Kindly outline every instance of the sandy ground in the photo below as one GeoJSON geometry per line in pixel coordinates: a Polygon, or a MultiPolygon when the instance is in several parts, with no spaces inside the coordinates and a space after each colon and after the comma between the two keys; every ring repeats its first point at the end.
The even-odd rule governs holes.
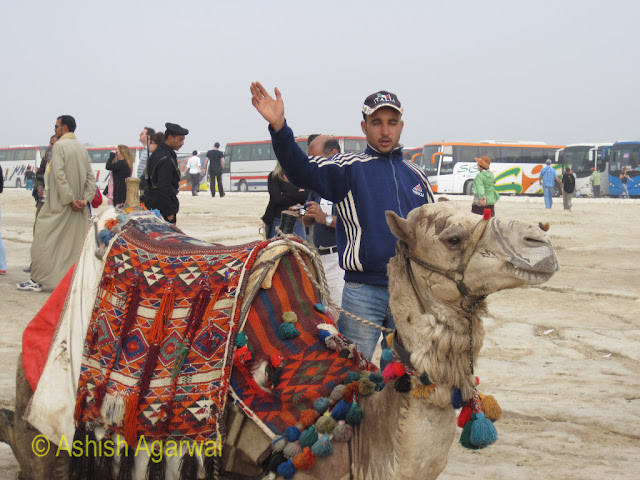
{"type": "MultiPolygon", "coordinates": [[[[563,211],[561,198],[550,211],[544,209],[542,198],[503,198],[496,208],[498,215],[533,222],[550,221],[550,232],[562,269],[544,286],[496,293],[489,298],[490,314],[485,323],[487,334],[476,372],[481,378],[481,390],[495,396],[504,410],[503,419],[496,424],[500,440],[482,451],[468,451],[454,443],[442,479],[637,479],[640,460],[640,235],[640,200],[574,199],[573,212],[563,211]]],[[[21,332],[49,295],[16,291],[14,284],[29,277],[22,270],[29,264],[34,208],[31,196],[24,190],[7,189],[0,197],[2,212],[1,229],[9,264],[7,275],[0,277],[0,326],[0,406],[12,408],[15,392],[14,384],[15,366],[21,347],[21,332]]],[[[267,193],[229,193],[223,200],[203,192],[196,198],[187,193],[180,193],[181,209],[177,224],[188,234],[212,242],[237,244],[259,239],[260,218],[267,202],[267,193]]],[[[9,447],[3,444],[0,448],[0,479],[17,479],[18,467],[9,447]]],[[[470,197],[454,197],[454,201],[470,206],[470,197]]]]}

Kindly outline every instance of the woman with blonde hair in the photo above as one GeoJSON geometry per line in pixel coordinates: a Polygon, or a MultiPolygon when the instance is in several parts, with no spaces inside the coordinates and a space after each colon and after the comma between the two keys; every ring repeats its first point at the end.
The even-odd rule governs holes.
{"type": "Polygon", "coordinates": [[[118,145],[116,151],[111,153],[106,165],[106,169],[111,171],[111,176],[113,180],[113,205],[118,205],[126,202],[126,184],[125,179],[131,176],[134,160],[133,156],[129,148],[125,145],[118,145]]]}
{"type": "MultiPolygon", "coordinates": [[[[309,194],[308,190],[300,189],[289,182],[279,163],[276,163],[276,168],[268,175],[268,189],[270,197],[269,202],[264,215],[262,219],[265,224],[265,234],[267,239],[271,238],[277,234],[276,227],[280,225],[281,215],[283,211],[287,210],[296,205],[304,205],[309,194]]],[[[306,234],[303,225],[298,221],[295,226],[294,233],[306,240],[306,234]]]]}

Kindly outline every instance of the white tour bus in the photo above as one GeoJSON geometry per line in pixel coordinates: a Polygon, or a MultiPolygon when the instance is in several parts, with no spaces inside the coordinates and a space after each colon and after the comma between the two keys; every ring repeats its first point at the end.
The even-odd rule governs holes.
{"type": "Polygon", "coordinates": [[[0,147],[0,168],[3,174],[5,187],[15,187],[20,188],[26,185],[25,174],[29,166],[35,173],[38,169],[41,162],[41,152],[43,156],[46,147],[22,145],[16,146],[0,147]]]}
{"type": "MultiPolygon", "coordinates": [[[[542,189],[539,182],[539,174],[547,159],[553,160],[556,156],[556,151],[565,146],[559,145],[552,146],[541,142],[510,142],[484,141],[476,143],[456,142],[438,142],[426,144],[423,149],[423,156],[416,158],[418,165],[422,166],[429,178],[433,191],[439,193],[471,195],[473,181],[478,172],[475,159],[486,155],[491,159],[490,171],[494,173],[496,190],[501,194],[542,194],[542,189]]],[[[554,164],[553,168],[561,174],[562,165],[554,164]]]]}
{"type": "Polygon", "coordinates": [[[576,194],[581,196],[584,195],[593,195],[592,186],[590,181],[590,177],[594,168],[603,164],[603,153],[607,147],[611,147],[612,142],[607,143],[585,143],[568,145],[556,152],[556,162],[564,168],[569,167],[571,168],[576,177],[576,194]]]}
{"type": "MultiPolygon", "coordinates": [[[[264,141],[227,143],[224,156],[226,161],[225,172],[229,173],[229,191],[267,191],[267,181],[269,173],[275,168],[276,160],[270,139],[264,141]]],[[[365,137],[335,136],[341,146],[341,152],[362,152],[366,149],[367,143],[365,137]]],[[[308,136],[297,136],[296,141],[306,153],[308,136]]],[[[226,190],[228,185],[223,184],[226,190]]]]}

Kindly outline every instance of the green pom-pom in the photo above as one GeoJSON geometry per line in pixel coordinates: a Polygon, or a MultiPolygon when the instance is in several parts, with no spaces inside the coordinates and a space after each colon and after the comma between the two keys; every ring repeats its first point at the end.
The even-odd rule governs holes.
{"type": "Polygon", "coordinates": [[[345,384],[348,384],[355,381],[359,381],[359,380],[361,376],[359,372],[348,372],[345,379],[345,384]]]}
{"type": "Polygon", "coordinates": [[[314,427],[312,426],[300,433],[299,441],[300,447],[311,447],[318,439],[318,435],[314,427]]]}
{"type": "Polygon", "coordinates": [[[470,439],[471,433],[472,424],[475,423],[476,415],[472,414],[471,418],[465,425],[462,431],[459,442],[465,448],[475,450],[482,448],[471,443],[470,439]]]}
{"type": "Polygon", "coordinates": [[[280,325],[278,335],[281,340],[287,340],[292,339],[297,337],[301,334],[295,327],[292,323],[284,323],[280,325]]]}
{"type": "Polygon", "coordinates": [[[297,316],[295,312],[289,311],[288,312],[284,312],[282,318],[285,323],[296,323],[297,321],[297,316]]]}
{"type": "Polygon", "coordinates": [[[332,446],[329,440],[329,436],[325,433],[311,448],[312,453],[318,457],[326,457],[332,453],[332,446]]]}
{"type": "Polygon", "coordinates": [[[354,426],[360,423],[364,415],[363,411],[358,405],[355,400],[352,404],[350,409],[346,417],[346,423],[350,425],[354,426]]]}
{"type": "Polygon", "coordinates": [[[245,332],[239,332],[236,337],[235,341],[235,345],[236,347],[240,347],[244,346],[247,342],[247,337],[245,332]]]}

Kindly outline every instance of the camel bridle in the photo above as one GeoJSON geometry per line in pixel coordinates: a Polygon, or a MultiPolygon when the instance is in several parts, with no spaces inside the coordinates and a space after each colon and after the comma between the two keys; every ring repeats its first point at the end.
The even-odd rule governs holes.
{"type": "MultiPolygon", "coordinates": [[[[407,272],[409,279],[421,309],[421,313],[425,313],[428,309],[422,292],[418,289],[413,270],[412,262],[445,277],[456,284],[458,290],[462,297],[460,305],[467,315],[469,322],[470,372],[474,374],[473,354],[472,321],[474,310],[482,301],[486,299],[487,295],[471,295],[468,288],[464,282],[464,275],[469,262],[485,232],[490,219],[483,217],[474,228],[470,241],[463,253],[458,266],[454,269],[446,270],[416,257],[410,251],[406,242],[398,240],[398,247],[404,254],[407,272]],[[471,301],[470,306],[465,306],[465,301],[471,301]]],[[[396,331],[397,342],[394,342],[394,349],[406,362],[410,357],[410,353],[404,350],[396,331]]]]}

